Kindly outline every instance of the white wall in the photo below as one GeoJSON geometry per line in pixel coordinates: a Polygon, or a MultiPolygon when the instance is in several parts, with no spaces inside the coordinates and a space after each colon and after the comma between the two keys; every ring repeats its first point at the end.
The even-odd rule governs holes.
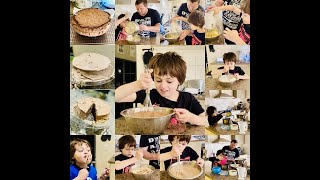
{"type": "Polygon", "coordinates": [[[96,163],[96,167],[98,176],[100,176],[104,169],[104,168],[108,167],[110,170],[110,179],[112,180],[116,179],[114,177],[114,169],[113,165],[108,163],[108,162],[113,156],[115,151],[114,146],[115,141],[114,140],[114,136],[111,136],[111,140],[109,141],[104,141],[106,142],[101,141],[101,135],[96,135],[95,142],[95,147],[96,163]]]}

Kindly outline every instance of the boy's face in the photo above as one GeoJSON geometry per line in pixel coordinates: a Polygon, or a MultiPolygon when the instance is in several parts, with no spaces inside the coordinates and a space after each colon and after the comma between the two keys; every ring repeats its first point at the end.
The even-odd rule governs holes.
{"type": "Polygon", "coordinates": [[[134,152],[134,147],[129,147],[128,143],[127,145],[126,143],[123,149],[121,149],[122,154],[127,157],[132,157],[132,156],[134,152]]]}
{"type": "Polygon", "coordinates": [[[243,13],[241,17],[243,21],[244,24],[250,24],[250,15],[246,13],[243,13]]]}
{"type": "Polygon", "coordinates": [[[76,150],[74,154],[74,158],[77,163],[83,164],[87,164],[91,162],[92,154],[91,155],[91,150],[89,146],[86,146],[88,145],[84,143],[81,145],[75,145],[75,148],[76,150]],[[88,162],[87,160],[88,158],[88,162]]]}
{"type": "Polygon", "coordinates": [[[130,21],[126,20],[120,23],[120,27],[124,28],[127,22],[128,22],[130,21]]]}
{"type": "Polygon", "coordinates": [[[191,29],[192,30],[196,30],[197,28],[198,27],[192,24],[190,22],[189,25],[191,29]]]}
{"type": "Polygon", "coordinates": [[[189,11],[189,12],[193,12],[198,8],[199,4],[198,2],[193,2],[193,3],[189,0],[187,2],[187,7],[189,11]]]}
{"type": "Polygon", "coordinates": [[[229,69],[233,70],[235,67],[235,62],[230,61],[226,61],[225,64],[225,65],[229,66],[229,69]]]}
{"type": "MultiPolygon", "coordinates": [[[[179,149],[181,152],[184,151],[184,150],[188,144],[186,141],[180,141],[179,139],[179,149]]],[[[174,137],[174,141],[172,142],[177,142],[177,137],[174,137]]]]}
{"type": "Polygon", "coordinates": [[[154,78],[155,86],[158,92],[162,97],[169,98],[174,95],[177,90],[178,86],[179,86],[179,82],[177,78],[175,77],[171,77],[170,75],[160,76],[156,74],[154,74],[154,78]]]}

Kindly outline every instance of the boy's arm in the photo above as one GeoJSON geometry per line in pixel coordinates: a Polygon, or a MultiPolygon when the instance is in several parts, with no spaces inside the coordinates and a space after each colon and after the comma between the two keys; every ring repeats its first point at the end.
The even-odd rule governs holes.
{"type": "Polygon", "coordinates": [[[140,83],[137,81],[133,81],[135,82],[128,83],[123,85],[119,87],[115,90],[115,102],[133,102],[136,98],[136,92],[141,90],[140,83]]]}
{"type": "Polygon", "coordinates": [[[203,126],[205,125],[207,120],[207,116],[205,116],[205,112],[202,113],[198,115],[194,114],[183,108],[175,108],[176,119],[179,121],[184,123],[189,122],[190,124],[203,126]]]}
{"type": "Polygon", "coordinates": [[[119,24],[127,19],[129,19],[129,14],[127,13],[125,13],[125,16],[115,21],[115,26],[116,28],[119,24]]]}
{"type": "Polygon", "coordinates": [[[249,79],[250,78],[247,74],[241,75],[236,74],[235,77],[236,75],[237,79],[249,79]]]}
{"type": "Polygon", "coordinates": [[[218,75],[218,76],[222,75],[222,74],[227,72],[223,67],[222,69],[212,70],[211,75],[213,76],[218,75]]]}
{"type": "Polygon", "coordinates": [[[196,164],[200,164],[198,165],[202,167],[204,164],[204,160],[200,157],[198,157],[196,161],[198,163],[196,164]]]}
{"type": "Polygon", "coordinates": [[[126,167],[137,162],[139,160],[135,157],[133,157],[131,158],[126,160],[120,161],[115,161],[115,169],[118,170],[124,169],[126,167]]]}
{"type": "Polygon", "coordinates": [[[149,160],[160,160],[160,152],[156,153],[151,153],[147,151],[148,149],[148,147],[141,147],[143,148],[139,148],[143,151],[143,158],[149,160]]]}
{"type": "Polygon", "coordinates": [[[186,36],[194,34],[193,33],[193,31],[191,30],[183,30],[180,35],[179,38],[179,40],[181,40],[185,39],[186,36]]]}

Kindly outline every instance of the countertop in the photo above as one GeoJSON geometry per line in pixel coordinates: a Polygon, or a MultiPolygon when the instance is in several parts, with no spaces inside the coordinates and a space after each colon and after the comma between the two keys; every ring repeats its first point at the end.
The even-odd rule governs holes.
{"type": "MultiPolygon", "coordinates": [[[[118,135],[134,135],[134,133],[129,129],[126,126],[125,118],[123,117],[121,117],[115,120],[115,134],[118,135]]],[[[205,127],[203,126],[197,126],[188,124],[187,126],[187,130],[183,133],[179,133],[181,134],[188,135],[204,135],[205,133],[205,127]]],[[[162,134],[166,135],[169,134],[177,134],[177,132],[176,132],[171,129],[166,129],[162,134]]]]}
{"type": "MultiPolygon", "coordinates": [[[[173,178],[168,175],[167,171],[160,171],[160,174],[161,180],[175,180],[173,178]]],[[[193,180],[204,180],[205,176],[205,175],[204,171],[203,174],[197,178],[193,180]]]]}
{"type": "Polygon", "coordinates": [[[182,40],[175,43],[170,43],[166,40],[159,41],[162,42],[159,44],[164,45],[186,45],[185,40],[182,40]]]}
{"type": "Polygon", "coordinates": [[[230,87],[225,87],[221,86],[218,80],[218,78],[207,77],[205,80],[205,86],[206,90],[205,94],[209,94],[209,90],[249,90],[250,86],[249,88],[250,83],[250,79],[242,79],[238,80],[230,87]]]}
{"type": "MultiPolygon", "coordinates": [[[[151,37],[149,38],[141,37],[141,40],[139,44],[136,45],[160,45],[160,39],[158,34],[157,37],[151,37]]],[[[117,43],[115,44],[120,45],[132,45],[130,44],[125,40],[120,40],[115,42],[117,43]]]]}
{"type": "MultiPolygon", "coordinates": [[[[209,173],[204,174],[211,179],[216,180],[238,180],[237,176],[225,176],[217,174],[209,173]]],[[[245,180],[249,180],[250,179],[250,175],[247,174],[246,178],[245,179],[245,180]]]]}
{"type": "MultiPolygon", "coordinates": [[[[123,174],[115,174],[115,179],[118,180],[135,180],[132,174],[130,173],[125,173],[123,174]]],[[[160,180],[160,170],[158,169],[156,169],[154,173],[152,175],[150,179],[151,180],[160,180]]]]}
{"type": "MultiPolygon", "coordinates": [[[[239,130],[224,130],[220,127],[224,124],[218,124],[214,126],[210,126],[206,127],[205,128],[212,133],[217,134],[215,135],[241,135],[241,134],[240,134],[239,134],[239,130]]],[[[249,129],[244,133],[246,134],[242,134],[242,135],[250,135],[250,129],[249,129]]]]}
{"type": "Polygon", "coordinates": [[[225,39],[222,33],[221,35],[220,35],[213,40],[211,41],[206,40],[206,43],[204,44],[209,45],[224,45],[225,43],[225,39]]]}

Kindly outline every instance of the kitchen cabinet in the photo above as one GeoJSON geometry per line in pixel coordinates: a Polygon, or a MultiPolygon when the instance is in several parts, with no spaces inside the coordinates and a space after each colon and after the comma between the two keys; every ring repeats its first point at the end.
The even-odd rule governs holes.
{"type": "MultiPolygon", "coordinates": [[[[128,60],[117,58],[116,57],[115,64],[115,88],[116,88],[124,84],[126,84],[132,82],[136,80],[136,62],[135,62],[128,60]]],[[[117,118],[121,117],[120,113],[121,111],[129,108],[133,108],[133,103],[115,103],[115,118],[117,118]]]]}

